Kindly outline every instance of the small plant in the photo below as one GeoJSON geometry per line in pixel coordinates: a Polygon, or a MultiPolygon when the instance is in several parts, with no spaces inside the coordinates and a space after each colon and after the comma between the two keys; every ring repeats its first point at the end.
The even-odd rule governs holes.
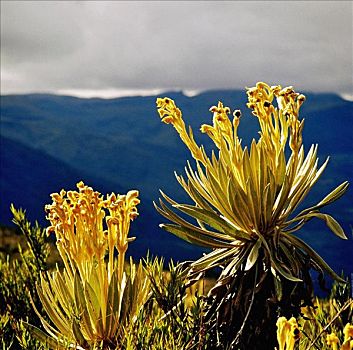
{"type": "Polygon", "coordinates": [[[48,335],[37,328],[27,324],[28,329],[39,339],[54,349],[70,347],[80,349],[85,348],[115,349],[123,340],[124,334],[135,322],[141,309],[150,295],[149,281],[140,262],[137,267],[130,261],[129,267],[125,268],[125,255],[129,242],[133,241],[135,237],[128,237],[130,222],[137,217],[138,191],[131,191],[124,195],[109,194],[106,198],[81,182],[77,184],[78,191],[63,191],[51,195],[53,203],[45,207],[51,224],[47,229],[47,233],[54,232],[57,240],[57,246],[64,265],[63,271],[58,268],[54,272],[41,274],[37,290],[45,311],[54,326],[38,313],[48,335]],[[118,254],[117,263],[115,257],[115,250],[118,254]]]}
{"type": "Polygon", "coordinates": [[[208,345],[208,334],[205,333],[204,316],[204,302],[202,296],[195,291],[194,293],[190,292],[188,287],[184,282],[181,268],[170,262],[168,271],[163,271],[163,260],[156,263],[156,259],[153,263],[147,261],[146,270],[151,282],[152,297],[141,311],[138,321],[135,325],[134,329],[127,335],[124,345],[124,349],[177,350],[181,349],[186,350],[202,350],[211,349],[208,345]]]}
{"type": "Polygon", "coordinates": [[[296,93],[292,87],[269,86],[264,83],[257,83],[256,87],[248,89],[248,106],[260,123],[260,139],[252,141],[250,149],[243,147],[237,133],[241,112],[237,109],[233,114],[233,121],[229,119],[230,109],[220,102],[209,110],[213,113],[213,125],[201,125],[201,131],[210,137],[219,151],[208,158],[204,148],[196,143],[191,128],[187,131],[180,110],[170,98],[157,98],[157,104],[159,115],[164,123],[172,124],[196,161],[196,172],[189,163],[186,172],[187,180],[177,175],[177,180],[193,201],[195,205],[179,204],[161,192],[164,199],[172,209],[161,200],[156,209],[173,224],[161,224],[162,228],[189,242],[213,250],[191,264],[188,269],[188,278],[193,278],[202,272],[217,267],[221,268],[218,282],[208,295],[209,309],[206,316],[215,341],[214,348],[261,348],[265,342],[274,349],[277,316],[291,317],[299,315],[302,304],[310,305],[312,297],[312,282],[309,272],[311,268],[317,270],[321,278],[325,272],[336,280],[344,282],[311,247],[294,234],[313,218],[324,220],[330,230],[340,238],[347,239],[338,222],[328,214],[321,212],[322,208],[336,200],[344,194],[348,186],[347,181],[341,184],[317,204],[294,214],[296,210],[325,169],[328,160],[318,168],[317,145],[312,145],[306,155],[302,143],[303,120],[299,120],[299,110],[305,99],[304,95],[296,93]],[[193,221],[186,220],[185,216],[189,216],[193,221]]]}
{"type": "Polygon", "coordinates": [[[35,292],[35,286],[41,272],[47,271],[49,252],[50,254],[49,245],[46,239],[45,230],[42,230],[36,222],[34,226],[27,220],[25,211],[21,209],[18,210],[11,206],[11,211],[13,215],[13,221],[17,226],[25,244],[18,244],[19,255],[19,259],[14,259],[8,255],[0,254],[0,343],[4,346],[0,349],[17,349],[20,347],[24,349],[45,349],[45,346],[40,346],[39,342],[29,334],[27,330],[22,326],[22,321],[27,321],[30,319],[34,325],[39,326],[40,321],[33,309],[29,295],[32,291],[32,302],[38,310],[42,311],[42,306],[38,296],[35,292]]]}
{"type": "Polygon", "coordinates": [[[303,316],[298,318],[298,320],[293,317],[288,321],[285,317],[280,317],[277,321],[277,330],[278,350],[291,350],[295,349],[304,350],[316,349],[325,350],[351,350],[353,347],[353,325],[345,320],[344,313],[348,311],[351,315],[353,311],[353,303],[352,299],[347,300],[341,309],[337,309],[336,299],[329,300],[324,300],[316,299],[315,308],[311,307],[306,307],[303,311],[303,316]]]}
{"type": "Polygon", "coordinates": [[[298,318],[302,335],[299,344],[299,349],[320,349],[324,350],[337,349],[353,349],[353,328],[352,324],[353,316],[353,300],[351,297],[351,288],[348,283],[344,285],[336,282],[332,286],[331,295],[326,299],[315,298],[314,306],[309,306],[302,308],[301,317],[298,318]]]}

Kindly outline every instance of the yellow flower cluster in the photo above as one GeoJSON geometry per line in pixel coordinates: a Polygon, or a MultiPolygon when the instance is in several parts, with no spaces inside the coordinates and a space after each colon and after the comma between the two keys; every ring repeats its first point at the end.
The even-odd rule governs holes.
{"type": "Polygon", "coordinates": [[[110,215],[106,217],[106,220],[108,228],[108,237],[109,245],[111,246],[115,245],[119,252],[126,252],[127,248],[127,243],[134,239],[132,238],[128,239],[127,237],[129,230],[130,225],[130,221],[134,220],[138,215],[137,208],[136,206],[141,202],[138,198],[138,191],[130,191],[125,195],[117,195],[114,193],[106,197],[108,198],[104,202],[104,207],[108,209],[110,215]]]}
{"type": "Polygon", "coordinates": [[[337,350],[337,344],[339,343],[339,339],[336,334],[332,332],[332,333],[327,335],[326,340],[326,342],[328,346],[332,346],[332,348],[333,350],[337,350]]]}
{"type": "Polygon", "coordinates": [[[201,132],[206,133],[213,141],[218,148],[221,148],[222,136],[226,140],[229,147],[237,138],[237,128],[239,124],[241,112],[238,110],[233,113],[234,118],[233,123],[234,130],[233,132],[232,124],[229,119],[230,109],[229,107],[224,107],[220,101],[217,106],[210,107],[210,112],[213,112],[213,127],[204,123],[201,127],[201,132]]]}
{"type": "Polygon", "coordinates": [[[344,337],[345,341],[349,340],[353,340],[353,325],[349,323],[347,323],[343,331],[344,335],[344,337]]]}
{"type": "Polygon", "coordinates": [[[305,96],[294,91],[292,87],[287,87],[283,89],[279,85],[271,87],[265,83],[259,81],[256,86],[247,90],[248,100],[247,106],[251,109],[253,114],[258,118],[261,128],[261,134],[269,148],[270,153],[278,155],[281,149],[284,149],[288,136],[288,127],[290,130],[290,139],[289,144],[292,151],[297,153],[302,143],[302,132],[304,124],[303,120],[299,122],[299,109],[305,100],[305,96]],[[278,109],[272,104],[275,97],[278,109]]]}
{"type": "MultiPolygon", "coordinates": [[[[344,341],[341,347],[340,346],[340,350],[352,350],[353,348],[353,326],[349,323],[347,323],[343,330],[344,337],[344,341]]],[[[326,339],[326,343],[328,346],[332,346],[332,350],[337,350],[338,348],[339,339],[336,334],[333,331],[332,333],[327,335],[326,339]]]]}
{"type": "Polygon", "coordinates": [[[106,248],[106,240],[103,228],[103,219],[105,215],[103,208],[104,204],[100,194],[81,182],[77,184],[78,191],[67,191],[63,190],[59,193],[55,193],[51,194],[52,204],[45,206],[47,217],[51,224],[47,229],[47,233],[54,232],[57,239],[57,246],[60,252],[61,248],[74,261],[78,263],[89,260],[95,255],[98,260],[103,259],[106,248]]]}
{"type": "MultiPolygon", "coordinates": [[[[158,98],[156,102],[159,114],[163,122],[173,125],[182,140],[189,149],[194,159],[200,162],[215,179],[219,178],[222,168],[229,178],[234,177],[243,192],[247,194],[256,192],[258,197],[254,198],[255,203],[260,201],[270,180],[268,178],[269,170],[274,177],[275,191],[282,186],[286,173],[288,173],[288,182],[285,189],[288,193],[281,192],[283,198],[276,201],[273,205],[282,204],[288,199],[290,187],[294,182],[303,178],[303,174],[295,178],[301,171],[309,171],[303,166],[302,132],[304,124],[303,120],[299,121],[299,110],[305,99],[304,95],[295,92],[292,87],[271,86],[260,81],[255,87],[247,89],[248,101],[247,106],[251,108],[253,113],[258,119],[260,126],[260,140],[252,142],[250,151],[241,146],[241,140],[236,136],[241,114],[239,110],[234,110],[232,122],[229,118],[231,110],[220,102],[209,109],[213,114],[213,125],[202,124],[201,132],[206,133],[213,141],[219,150],[219,160],[208,158],[202,145],[200,146],[195,142],[191,128],[187,129],[183,120],[181,111],[170,98],[158,98]],[[288,139],[292,154],[287,165],[285,158],[285,149],[288,139]],[[250,175],[255,188],[250,189],[247,184],[250,175]],[[273,105],[275,98],[277,102],[276,106],[273,105]],[[301,165],[304,169],[299,169],[301,165]]],[[[217,209],[239,229],[243,229],[248,233],[259,225],[258,219],[263,211],[255,208],[256,219],[248,225],[241,225],[239,216],[235,221],[233,216],[234,208],[225,209],[226,203],[221,206],[216,203],[212,203],[217,209]]],[[[224,196],[229,195],[229,189],[224,185],[224,196]]],[[[275,212],[277,220],[278,214],[283,208],[279,206],[275,212]]],[[[204,179],[203,174],[199,174],[200,178],[204,179]]],[[[268,223],[262,224],[265,228],[268,223]]],[[[271,219],[271,223],[276,221],[271,219]]]]}
{"type": "Polygon", "coordinates": [[[353,325],[349,323],[347,323],[343,330],[344,337],[344,341],[342,345],[340,350],[352,350],[353,348],[353,325]]]}
{"type": "MultiPolygon", "coordinates": [[[[302,144],[302,133],[304,125],[304,120],[299,121],[299,109],[305,100],[305,96],[294,91],[292,87],[271,86],[260,81],[256,86],[247,89],[248,101],[247,105],[252,111],[253,115],[258,118],[261,130],[260,133],[261,137],[258,143],[265,153],[274,174],[278,174],[279,163],[283,153],[289,136],[289,145],[294,155],[297,156],[302,144]],[[277,102],[277,107],[273,103],[275,98],[277,102]]],[[[210,110],[213,114],[213,125],[202,124],[201,128],[201,132],[206,133],[213,141],[219,149],[226,149],[231,154],[232,160],[227,164],[233,164],[238,168],[237,164],[241,161],[243,149],[240,146],[240,141],[237,136],[237,129],[239,124],[241,113],[238,109],[233,112],[233,122],[229,120],[230,109],[219,102],[217,106],[210,107],[210,110]]],[[[190,150],[193,158],[199,161],[205,166],[209,165],[209,161],[204,151],[202,145],[200,148],[195,142],[191,128],[187,133],[180,109],[175,105],[174,101],[167,97],[157,99],[158,112],[163,122],[167,124],[172,124],[179,134],[182,140],[190,150]]]]}
{"type": "Polygon", "coordinates": [[[94,259],[99,263],[103,260],[108,248],[111,259],[113,262],[114,246],[123,256],[127,249],[128,242],[134,238],[127,238],[130,226],[130,221],[136,218],[138,214],[136,206],[139,204],[138,191],[130,191],[125,195],[117,195],[114,193],[107,195],[106,199],[98,192],[87,186],[82,181],[77,184],[78,191],[62,191],[51,195],[53,202],[45,207],[47,214],[47,218],[51,224],[47,229],[47,233],[54,232],[56,236],[58,249],[64,261],[68,258],[71,264],[75,263],[83,274],[85,264],[94,259]]]}
{"type": "Polygon", "coordinates": [[[140,309],[148,299],[150,293],[149,282],[141,264],[135,265],[131,258],[128,270],[125,265],[125,254],[129,243],[136,238],[128,237],[131,221],[138,216],[137,206],[140,202],[137,190],[130,191],[125,195],[112,193],[105,196],[86,185],[82,181],[77,184],[77,190],[69,191],[64,190],[52,194],[52,203],[45,207],[51,225],[47,230],[48,234],[52,232],[56,235],[58,249],[65,267],[41,276],[37,289],[45,311],[55,326],[54,328],[37,312],[51,341],[55,341],[53,348],[96,348],[106,344],[116,348],[123,330],[136,319],[140,309]]]}
{"type": "Polygon", "coordinates": [[[159,114],[163,123],[172,124],[180,136],[182,140],[189,148],[193,157],[197,160],[203,162],[204,156],[195,141],[190,127],[188,134],[186,130],[185,124],[182,118],[182,114],[179,108],[176,106],[174,101],[169,98],[165,97],[166,98],[157,98],[156,102],[159,114]]]}
{"type": "Polygon", "coordinates": [[[295,343],[300,337],[300,332],[296,319],[293,317],[288,320],[284,317],[279,317],[276,324],[277,326],[277,338],[279,346],[279,350],[293,350],[294,348],[295,343]]]}

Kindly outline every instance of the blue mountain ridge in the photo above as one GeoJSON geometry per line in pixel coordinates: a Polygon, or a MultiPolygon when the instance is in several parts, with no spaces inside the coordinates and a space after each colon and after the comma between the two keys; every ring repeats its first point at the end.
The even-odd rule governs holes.
{"type": "MultiPolygon", "coordinates": [[[[131,246],[130,253],[137,257],[144,256],[147,251],[177,260],[192,259],[199,256],[202,251],[159,229],[158,224],[166,221],[154,210],[152,201],[158,201],[160,189],[179,202],[190,202],[174,178],[174,171],[181,175],[188,159],[193,164],[192,158],[172,127],[162,124],[156,112],[155,96],[108,99],[83,99],[67,96],[32,94],[1,96],[1,178],[0,223],[9,224],[11,217],[8,208],[11,202],[26,208],[31,219],[38,219],[42,225],[46,225],[43,208],[50,200],[49,194],[62,188],[73,189],[80,179],[103,193],[114,192],[124,193],[131,189],[139,189],[141,199],[140,216],[132,226],[134,235],[138,238],[131,246]]],[[[304,142],[307,151],[312,143],[319,143],[320,165],[329,154],[331,159],[324,173],[305,202],[307,206],[319,201],[332,189],[345,180],[353,182],[353,166],[352,133],[353,127],[352,102],[346,101],[334,94],[307,94],[307,101],[303,106],[301,115],[305,117],[304,142]]],[[[208,109],[220,100],[233,109],[241,109],[243,114],[239,129],[239,134],[244,145],[249,145],[252,138],[258,138],[258,123],[246,108],[246,93],[235,90],[206,91],[198,96],[188,97],[180,92],[173,92],[162,94],[174,99],[183,112],[185,122],[193,127],[196,141],[205,145],[206,150],[211,151],[211,140],[197,131],[202,123],[212,123],[212,116],[208,109]]],[[[309,241],[336,270],[353,271],[353,241],[343,241],[336,237],[319,220],[313,220],[299,235],[309,241]]],[[[337,202],[327,209],[342,225],[349,236],[352,229],[352,187],[348,193],[337,202]]]]}

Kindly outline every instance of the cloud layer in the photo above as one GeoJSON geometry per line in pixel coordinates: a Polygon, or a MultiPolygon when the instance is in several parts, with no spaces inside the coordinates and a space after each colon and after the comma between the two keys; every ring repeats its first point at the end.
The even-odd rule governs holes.
{"type": "Polygon", "coordinates": [[[167,2],[119,2],[45,1],[29,2],[1,1],[1,93],[97,91],[97,95],[106,91],[128,91],[152,89],[179,89],[200,90],[220,88],[243,88],[261,80],[271,83],[292,84],[299,90],[330,91],[341,93],[352,93],[352,2],[308,1],[289,2],[285,1],[185,2],[181,1],[167,2]]]}

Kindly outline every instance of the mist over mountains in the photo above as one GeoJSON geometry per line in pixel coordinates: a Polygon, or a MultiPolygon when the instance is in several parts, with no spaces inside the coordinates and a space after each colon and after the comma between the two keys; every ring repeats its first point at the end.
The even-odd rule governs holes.
{"type": "MultiPolygon", "coordinates": [[[[157,225],[165,220],[154,210],[152,201],[158,201],[160,189],[179,202],[189,202],[174,177],[174,171],[182,174],[187,160],[193,161],[188,151],[172,127],[161,123],[155,105],[156,96],[107,99],[83,99],[66,96],[32,94],[1,96],[1,143],[0,158],[1,162],[0,223],[8,225],[11,221],[10,203],[26,208],[31,221],[36,219],[45,226],[44,204],[51,202],[49,193],[58,192],[61,188],[74,189],[77,182],[81,180],[103,193],[113,192],[124,193],[131,189],[139,189],[142,203],[139,210],[140,216],[132,225],[134,235],[138,238],[129,248],[131,254],[137,257],[144,256],[149,249],[151,253],[178,260],[199,257],[202,251],[161,230],[157,225]]],[[[319,201],[333,188],[346,180],[353,182],[353,150],[352,146],[353,130],[353,102],[346,101],[334,94],[307,94],[307,100],[301,110],[301,117],[305,119],[304,144],[307,151],[312,143],[319,143],[320,165],[329,154],[331,159],[324,173],[305,202],[307,206],[319,201]]],[[[183,112],[185,122],[193,127],[196,141],[210,151],[212,142],[198,131],[200,124],[212,122],[212,116],[208,109],[220,100],[233,109],[241,109],[243,114],[239,129],[239,134],[244,145],[249,145],[253,137],[257,139],[258,123],[246,108],[246,94],[242,91],[232,90],[207,91],[191,98],[178,91],[162,94],[172,98],[183,112]]],[[[313,220],[300,235],[305,237],[337,271],[344,269],[347,273],[353,270],[352,256],[353,252],[352,228],[353,222],[352,184],[347,194],[326,210],[341,223],[351,241],[343,241],[334,236],[323,223],[313,220]]]]}

